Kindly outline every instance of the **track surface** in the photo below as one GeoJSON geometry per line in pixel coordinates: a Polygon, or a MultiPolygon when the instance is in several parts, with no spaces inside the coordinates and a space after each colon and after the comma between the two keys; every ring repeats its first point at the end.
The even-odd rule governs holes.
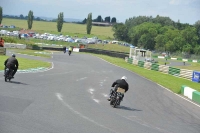
{"type": "MultiPolygon", "coordinates": [[[[54,68],[48,71],[36,73],[17,73],[14,79],[9,83],[4,82],[3,73],[0,73],[0,133],[200,133],[200,108],[154,83],[146,79],[128,71],[108,63],[96,57],[86,54],[72,53],[71,57],[62,53],[54,53],[52,58],[47,60],[42,58],[26,56],[24,57],[46,60],[54,63],[54,68]],[[112,108],[107,100],[106,101],[112,82],[124,75],[128,77],[128,81],[130,88],[126,94],[119,108],[112,108]]],[[[17,55],[17,57],[21,56],[25,55],[17,55]]]]}

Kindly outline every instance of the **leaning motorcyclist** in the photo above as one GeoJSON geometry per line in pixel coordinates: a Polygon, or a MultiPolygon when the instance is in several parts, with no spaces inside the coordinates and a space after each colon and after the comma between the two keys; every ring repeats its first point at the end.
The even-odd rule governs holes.
{"type": "MultiPolygon", "coordinates": [[[[11,54],[13,55],[10,57],[6,60],[5,60],[4,64],[5,66],[5,70],[7,68],[11,68],[13,70],[12,77],[13,79],[14,77],[14,76],[18,69],[19,63],[18,65],[18,60],[14,57],[16,57],[15,54],[11,54]]],[[[4,74],[5,74],[5,73],[4,72],[4,74]]]]}
{"type": "Polygon", "coordinates": [[[115,89],[111,88],[108,100],[109,102],[111,100],[111,96],[113,93],[114,90],[116,92],[118,88],[119,87],[125,90],[125,92],[127,92],[129,88],[129,86],[127,82],[127,78],[128,77],[124,76],[122,78],[115,81],[113,83],[111,87],[115,87],[113,88],[115,89]]]}

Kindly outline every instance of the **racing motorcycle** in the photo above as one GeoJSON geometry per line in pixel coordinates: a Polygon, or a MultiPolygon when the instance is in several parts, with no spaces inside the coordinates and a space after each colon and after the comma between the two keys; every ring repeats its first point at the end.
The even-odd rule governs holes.
{"type": "Polygon", "coordinates": [[[5,81],[6,83],[8,79],[10,81],[12,79],[12,75],[13,71],[11,68],[7,67],[6,66],[5,75],[5,81]]]}
{"type": "Polygon", "coordinates": [[[71,51],[68,51],[69,57],[71,55],[71,51]]]}
{"type": "Polygon", "coordinates": [[[114,108],[119,105],[120,105],[121,102],[123,98],[125,91],[125,90],[119,87],[118,87],[117,91],[113,91],[113,89],[111,95],[110,99],[111,97],[110,101],[110,105],[114,108]]]}

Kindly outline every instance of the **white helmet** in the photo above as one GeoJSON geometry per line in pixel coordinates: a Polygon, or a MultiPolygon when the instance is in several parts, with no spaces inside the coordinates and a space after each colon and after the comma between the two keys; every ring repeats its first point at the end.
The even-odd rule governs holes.
{"type": "Polygon", "coordinates": [[[128,77],[124,76],[120,79],[124,79],[126,81],[128,79],[126,78],[128,77]]]}

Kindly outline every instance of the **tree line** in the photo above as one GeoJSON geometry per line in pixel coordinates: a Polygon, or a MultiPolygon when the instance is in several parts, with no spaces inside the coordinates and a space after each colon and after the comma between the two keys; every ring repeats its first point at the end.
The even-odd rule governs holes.
{"type": "Polygon", "coordinates": [[[168,17],[165,17],[157,15],[154,19],[152,16],[143,16],[133,17],[126,20],[124,24],[120,23],[113,25],[114,37],[118,40],[127,42],[132,44],[137,47],[151,50],[171,52],[179,52],[187,54],[193,54],[200,55],[200,20],[199,20],[193,25],[192,25],[185,23],[180,23],[180,21],[176,22],[172,20],[168,17]]]}
{"type": "MultiPolygon", "coordinates": [[[[117,23],[117,21],[116,17],[112,17],[112,18],[109,16],[105,17],[105,19],[102,18],[100,14],[97,18],[92,20],[92,22],[100,22],[113,23],[117,23]]],[[[86,18],[81,22],[84,24],[88,23],[87,22],[87,19],[86,18]]]]}

